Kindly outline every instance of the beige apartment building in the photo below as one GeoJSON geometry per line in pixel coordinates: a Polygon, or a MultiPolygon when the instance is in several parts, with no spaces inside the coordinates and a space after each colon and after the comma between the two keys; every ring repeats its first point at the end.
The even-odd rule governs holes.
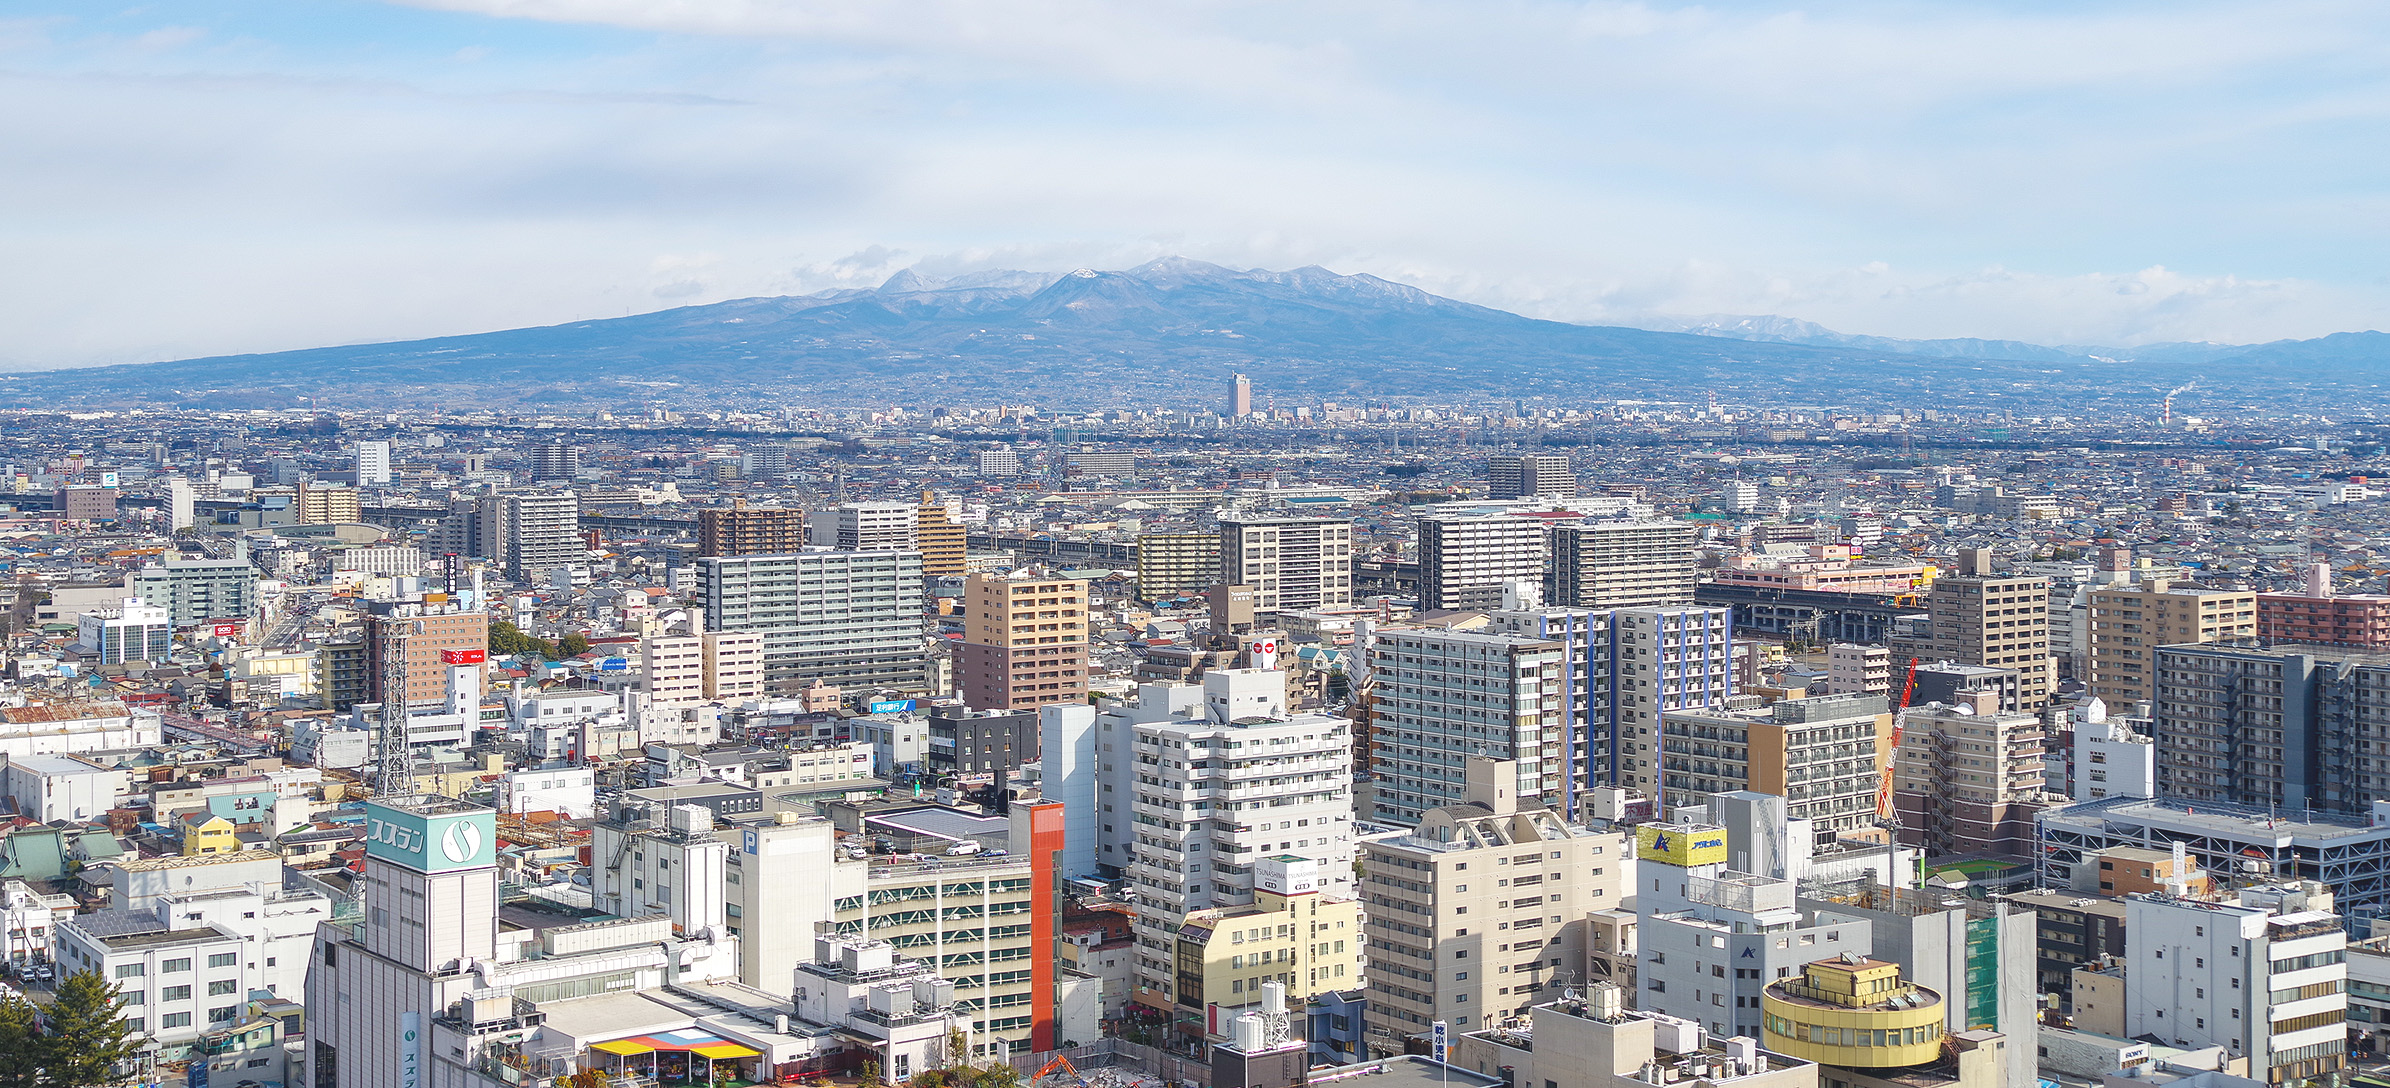
{"type": "Polygon", "coordinates": [[[956,510],[947,502],[939,500],[934,493],[924,490],[916,514],[916,546],[922,557],[923,577],[961,576],[967,571],[967,531],[955,517],[956,510]]]}
{"type": "Polygon", "coordinates": [[[957,691],[974,711],[1028,709],[1055,703],[1085,703],[1087,690],[1088,648],[1087,586],[1078,580],[979,574],[967,579],[965,633],[955,655],[957,691]]]}
{"type": "Polygon", "coordinates": [[[1203,1035],[1223,1036],[1235,1012],[1260,1003],[1264,982],[1284,985],[1286,999],[1297,1008],[1315,994],[1351,989],[1361,984],[1364,962],[1361,911],[1356,900],[1324,892],[1316,859],[1293,855],[1259,857],[1254,863],[1253,903],[1200,910],[1186,915],[1175,939],[1176,1002],[1183,1017],[1199,1017],[1203,1035]]]}
{"type": "Polygon", "coordinates": [[[2048,579],[2037,576],[2003,576],[1992,573],[1989,549],[1963,549],[1959,555],[1959,574],[1939,577],[1925,599],[1931,629],[1921,637],[1896,637],[1890,641],[1891,659],[1903,661],[1912,656],[1925,663],[1944,662],[2015,669],[2019,675],[2019,707],[2035,712],[2048,702],[2056,673],[2050,645],[2048,579]]]}
{"type": "Polygon", "coordinates": [[[2094,589],[2089,596],[2091,673],[2089,691],[2112,707],[2129,710],[2136,701],[2154,701],[2156,694],[2156,648],[2161,646],[2209,643],[2254,638],[2258,635],[2258,605],[2256,592],[2171,585],[2166,579],[2153,579],[2138,585],[2094,589]]]}
{"type": "Polygon", "coordinates": [[[1997,692],[1983,691],[1967,695],[1965,705],[1932,704],[1903,711],[1903,732],[1894,767],[1894,804],[1901,820],[1900,842],[1922,848],[1927,856],[1970,854],[2026,859],[2037,857],[2035,813],[2064,799],[2045,794],[2045,729],[2038,714],[2000,711],[1997,692]]]}
{"type": "Polygon", "coordinates": [[[1477,756],[1468,761],[1468,800],[1425,812],[1416,828],[1362,839],[1363,898],[1369,961],[1369,1014],[1372,1049],[1399,1048],[1399,1039],[1427,1032],[1437,1019],[1465,1032],[1517,1015],[1580,982],[1577,973],[1586,961],[1587,915],[1620,903],[1632,865],[1627,835],[1573,824],[1540,803],[1522,803],[1517,795],[1518,766],[1511,761],[1477,756]]]}
{"type": "Polygon", "coordinates": [[[1137,537],[1137,575],[1140,595],[1148,600],[1160,600],[1174,595],[1201,591],[1219,583],[1221,575],[1221,536],[1217,533],[1149,533],[1137,537]]]}

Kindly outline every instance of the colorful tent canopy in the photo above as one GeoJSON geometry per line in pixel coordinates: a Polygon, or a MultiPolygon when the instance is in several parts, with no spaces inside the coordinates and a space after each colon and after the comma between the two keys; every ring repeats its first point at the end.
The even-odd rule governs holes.
{"type": "Polygon", "coordinates": [[[636,1039],[629,1039],[593,1044],[590,1049],[620,1056],[633,1056],[655,1052],[656,1048],[636,1039]]]}
{"type": "Polygon", "coordinates": [[[725,1042],[719,1044],[695,1047],[690,1052],[712,1060],[734,1060],[760,1056],[761,1052],[738,1044],[725,1042]]]}

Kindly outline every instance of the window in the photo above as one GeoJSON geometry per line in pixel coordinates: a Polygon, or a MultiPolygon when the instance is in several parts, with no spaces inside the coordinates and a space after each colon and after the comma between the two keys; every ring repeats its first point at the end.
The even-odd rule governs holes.
{"type": "Polygon", "coordinates": [[[162,1001],[173,1001],[188,1000],[192,995],[192,988],[186,984],[179,986],[169,986],[161,989],[160,996],[162,1001]]]}
{"type": "Polygon", "coordinates": [[[186,957],[161,961],[161,973],[170,973],[187,972],[191,970],[192,960],[186,957]]]}
{"type": "Polygon", "coordinates": [[[209,1023],[223,1023],[232,1021],[236,1018],[239,1006],[235,1005],[227,1005],[209,1009],[208,1017],[209,1023]]]}
{"type": "Polygon", "coordinates": [[[140,1034],[145,1032],[146,1018],[136,1018],[125,1019],[129,1034],[140,1034]]]}
{"type": "Polygon", "coordinates": [[[213,968],[234,966],[237,961],[237,953],[222,953],[218,954],[211,954],[208,958],[207,966],[213,968]]]}
{"type": "Polygon", "coordinates": [[[210,996],[221,996],[231,994],[235,992],[237,984],[234,980],[219,980],[210,982],[208,992],[210,996]]]}
{"type": "Polygon", "coordinates": [[[142,977],[145,973],[145,965],[136,963],[118,965],[115,969],[115,977],[120,978],[142,977]]]}
{"type": "Polygon", "coordinates": [[[161,1028],[167,1028],[187,1027],[191,1024],[191,1014],[186,1012],[168,1013],[161,1017],[161,1028]]]}

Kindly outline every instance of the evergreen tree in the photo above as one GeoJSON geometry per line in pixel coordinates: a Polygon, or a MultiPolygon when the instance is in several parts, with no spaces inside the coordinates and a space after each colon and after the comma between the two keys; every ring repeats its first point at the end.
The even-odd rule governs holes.
{"type": "Polygon", "coordinates": [[[136,1052],[138,1042],[129,1038],[129,1028],[121,1015],[122,1001],[117,987],[104,981],[95,970],[83,970],[60,982],[54,1003],[46,1010],[46,1026],[35,1049],[36,1062],[43,1067],[34,1083],[39,1088],[88,1088],[117,1083],[113,1068],[136,1052]]]}
{"type": "Polygon", "coordinates": [[[36,1011],[31,1003],[13,994],[0,993],[0,1088],[35,1088],[41,1067],[36,1011]]]}

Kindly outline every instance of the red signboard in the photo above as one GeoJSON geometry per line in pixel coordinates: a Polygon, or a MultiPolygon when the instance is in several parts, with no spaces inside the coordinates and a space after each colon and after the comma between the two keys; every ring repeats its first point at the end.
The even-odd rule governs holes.
{"type": "Polygon", "coordinates": [[[213,626],[214,637],[225,638],[237,637],[240,631],[240,625],[235,623],[218,623],[213,626]]]}
{"type": "Polygon", "coordinates": [[[486,649],[463,649],[459,650],[441,650],[441,660],[444,664],[453,665],[481,664],[486,662],[486,649]]]}

